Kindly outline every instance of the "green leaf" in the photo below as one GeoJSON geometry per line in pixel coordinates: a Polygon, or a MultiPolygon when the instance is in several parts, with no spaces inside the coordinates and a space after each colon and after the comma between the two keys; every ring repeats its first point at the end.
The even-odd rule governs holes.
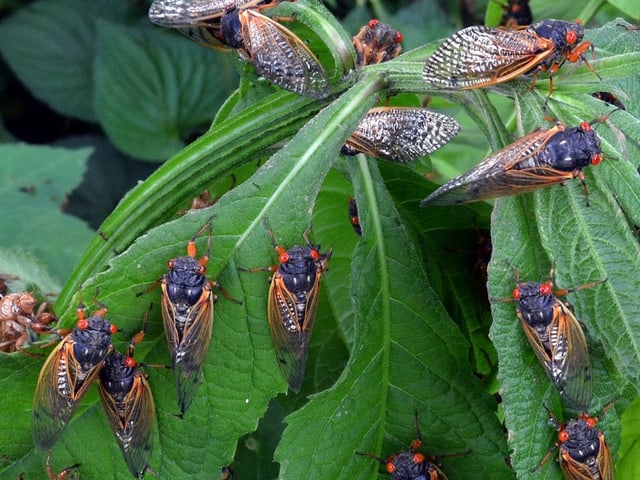
{"type": "Polygon", "coordinates": [[[0,177],[2,181],[0,188],[3,205],[12,207],[0,209],[0,224],[5,225],[0,231],[0,244],[16,246],[21,250],[30,252],[37,258],[46,263],[48,271],[59,280],[66,279],[74,267],[82,251],[93,233],[84,222],[61,211],[67,196],[81,181],[91,149],[85,148],[76,150],[19,144],[0,145],[0,177]]]}
{"type": "Polygon", "coordinates": [[[617,8],[630,17],[635,19],[640,18],[640,5],[636,2],[632,0],[608,0],[608,4],[609,3],[617,8]]]}
{"type": "Polygon", "coordinates": [[[69,115],[87,121],[96,121],[93,103],[94,97],[93,64],[97,18],[121,21],[127,18],[132,6],[127,2],[116,2],[108,0],[97,0],[89,2],[81,0],[39,0],[24,8],[2,22],[0,30],[0,51],[10,67],[35,96],[63,115],[69,115]]]}
{"type": "Polygon", "coordinates": [[[504,460],[506,452],[500,426],[492,412],[495,405],[472,374],[466,361],[466,342],[447,317],[430,287],[407,234],[407,230],[388,197],[373,161],[367,162],[359,158],[356,165],[350,164],[364,234],[356,249],[352,262],[352,296],[354,303],[356,334],[351,357],[344,373],[332,388],[313,397],[308,404],[287,418],[288,425],[275,455],[281,464],[280,478],[375,478],[379,466],[370,459],[356,455],[355,451],[367,451],[380,455],[406,448],[412,437],[412,419],[415,408],[420,415],[428,453],[441,454],[472,450],[472,454],[447,461],[446,469],[454,474],[473,467],[474,474],[480,478],[510,478],[504,460]]]}
{"type": "Polygon", "coordinates": [[[174,154],[186,144],[186,139],[206,130],[215,112],[238,82],[228,54],[216,54],[170,32],[153,29],[142,30],[99,21],[98,26],[98,44],[96,62],[96,112],[103,127],[115,145],[132,156],[147,160],[164,160],[174,154]]]}

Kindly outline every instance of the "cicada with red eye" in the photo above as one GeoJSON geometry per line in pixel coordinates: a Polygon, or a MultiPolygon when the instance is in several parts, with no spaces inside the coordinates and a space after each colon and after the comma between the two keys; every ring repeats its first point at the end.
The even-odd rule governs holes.
{"type": "Polygon", "coordinates": [[[500,27],[472,26],[459,31],[449,38],[427,59],[423,72],[423,79],[428,83],[440,89],[450,89],[455,90],[483,88],[510,80],[518,76],[530,73],[534,74],[534,84],[538,72],[549,72],[550,76],[549,92],[553,91],[553,76],[565,61],[576,62],[581,60],[595,73],[583,54],[593,48],[589,41],[582,42],[584,35],[584,27],[580,21],[569,22],[561,20],[549,19],[538,22],[527,27],[500,27]]]}
{"type": "MultiPolygon", "coordinates": [[[[370,457],[376,460],[386,468],[387,473],[391,474],[391,480],[447,480],[447,477],[436,462],[436,457],[428,457],[416,451],[421,447],[423,439],[419,428],[417,411],[414,418],[414,422],[416,437],[411,443],[408,451],[403,451],[389,455],[385,459],[381,458],[374,454],[367,452],[356,452],[357,454],[370,457]]],[[[460,453],[445,455],[438,458],[453,456],[465,455],[471,452],[460,453]]]]}
{"type": "Polygon", "coordinates": [[[460,132],[460,125],[452,118],[446,115],[426,108],[404,107],[379,107],[370,109],[355,130],[342,147],[341,152],[346,155],[355,155],[359,153],[395,162],[406,163],[422,157],[435,151],[446,144],[460,132]]]}
{"type": "MultiPolygon", "coordinates": [[[[217,281],[206,279],[206,268],[210,255],[212,226],[210,217],[187,244],[187,255],[171,259],[168,263],[168,272],[159,280],[162,291],[161,301],[163,322],[166,338],[171,356],[180,415],[184,414],[192,402],[203,375],[203,363],[209,349],[214,319],[214,303],[217,299],[212,290],[212,286],[218,286],[217,281]],[[207,253],[198,260],[195,240],[208,229],[207,253]]],[[[155,287],[156,283],[151,286],[149,290],[155,287]]]]}
{"type": "Polygon", "coordinates": [[[278,254],[279,264],[269,267],[252,269],[246,271],[269,271],[274,273],[271,279],[268,297],[268,319],[279,365],[292,391],[298,393],[302,386],[309,344],[316,316],[321,278],[326,270],[332,251],[320,254],[320,245],[312,245],[308,238],[308,231],[303,232],[306,246],[295,246],[288,249],[276,244],[275,238],[266,218],[264,223],[272,242],[273,247],[278,254]]]}
{"type": "MultiPolygon", "coordinates": [[[[532,471],[538,470],[550,457],[558,449],[558,461],[564,477],[568,480],[614,480],[614,466],[610,450],[605,440],[604,433],[596,427],[598,419],[582,412],[578,417],[565,422],[558,422],[554,414],[545,406],[551,417],[550,422],[558,432],[558,440],[549,452],[543,459],[532,471]]],[[[612,404],[608,404],[600,415],[606,414],[612,404]]]]}
{"type": "Polygon", "coordinates": [[[80,304],[77,310],[77,322],[75,328],[59,344],[51,353],[42,367],[36,388],[33,406],[33,436],[35,444],[42,449],[50,449],[63,431],[80,401],[104,364],[105,359],[112,349],[111,335],[117,332],[117,327],[109,322],[105,317],[107,310],[103,305],[88,318],[86,318],[84,305],[80,304]]]}
{"type": "Polygon", "coordinates": [[[389,25],[376,19],[371,19],[366,26],[361,27],[358,33],[353,37],[352,41],[356,54],[356,65],[359,67],[386,62],[395,58],[402,52],[402,48],[401,43],[403,39],[402,34],[389,25]]]}
{"type": "Polygon", "coordinates": [[[135,478],[142,478],[149,467],[153,446],[153,431],[155,420],[155,408],[152,393],[145,374],[140,371],[138,362],[134,358],[135,345],[141,341],[146,333],[148,310],[144,317],[142,331],[133,337],[128,347],[126,355],[114,350],[106,357],[104,367],[100,370],[98,378],[100,400],[112,430],[124,457],[126,463],[130,471],[135,478]]]}
{"type": "Polygon", "coordinates": [[[508,0],[506,5],[502,5],[504,11],[500,23],[501,26],[513,27],[524,26],[528,26],[533,23],[533,15],[529,4],[529,0],[508,0]]]}
{"type": "Polygon", "coordinates": [[[568,305],[558,298],[572,292],[602,284],[605,280],[590,283],[570,289],[553,290],[553,268],[546,282],[519,282],[519,271],[516,268],[516,287],[512,293],[512,299],[503,299],[503,301],[517,301],[516,311],[526,335],[527,339],[552,382],[567,405],[577,411],[587,411],[591,400],[591,365],[586,338],[580,323],[568,305]]]}
{"type": "Polygon", "coordinates": [[[584,181],[584,167],[600,164],[604,157],[600,145],[601,141],[593,126],[609,117],[603,117],[591,122],[583,122],[577,127],[569,128],[558,122],[555,126],[549,129],[542,128],[534,131],[485,159],[470,170],[453,179],[440,187],[422,201],[420,206],[451,205],[524,193],[577,178],[581,181],[585,191],[586,200],[588,206],[588,190],[584,181]]]}

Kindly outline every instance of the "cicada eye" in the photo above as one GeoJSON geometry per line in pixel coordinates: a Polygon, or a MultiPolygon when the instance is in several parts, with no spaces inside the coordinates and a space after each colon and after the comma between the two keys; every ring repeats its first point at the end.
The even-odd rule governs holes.
{"type": "Polygon", "coordinates": [[[592,165],[596,165],[600,163],[603,159],[603,155],[600,153],[596,153],[598,154],[594,154],[591,159],[591,163],[592,165]]]}
{"type": "Polygon", "coordinates": [[[424,462],[425,460],[425,456],[419,453],[415,453],[413,457],[413,460],[415,464],[419,464],[424,462]]]}
{"type": "Polygon", "coordinates": [[[569,440],[570,436],[568,432],[565,430],[561,430],[558,434],[558,440],[562,443],[563,443],[569,440]]]}
{"type": "Polygon", "coordinates": [[[539,290],[541,295],[546,296],[550,295],[552,292],[553,288],[551,283],[550,282],[546,282],[542,284],[541,284],[539,290]]]}
{"type": "Polygon", "coordinates": [[[567,43],[572,44],[573,44],[577,41],[578,37],[577,33],[573,30],[569,30],[566,35],[566,39],[567,43]]]}
{"type": "Polygon", "coordinates": [[[388,473],[392,474],[394,473],[396,469],[395,466],[392,461],[388,461],[386,464],[386,469],[388,473]]]}
{"type": "Polygon", "coordinates": [[[76,324],[76,327],[81,330],[85,330],[89,327],[89,323],[87,319],[81,318],[83,319],[79,319],[76,324]]]}
{"type": "Polygon", "coordinates": [[[588,122],[581,122],[579,126],[579,128],[585,132],[590,131],[592,128],[591,124],[588,122]]]}
{"type": "Polygon", "coordinates": [[[403,37],[402,33],[398,31],[396,34],[396,41],[397,43],[401,43],[403,41],[403,37]]]}
{"type": "Polygon", "coordinates": [[[319,259],[319,253],[317,250],[313,249],[311,249],[310,252],[310,257],[315,261],[319,259]]]}
{"type": "Polygon", "coordinates": [[[169,269],[173,269],[175,266],[175,259],[170,259],[167,263],[167,265],[169,269]]]}
{"type": "Polygon", "coordinates": [[[380,20],[374,19],[373,19],[368,22],[368,27],[371,29],[375,28],[378,25],[379,21],[380,20]]]}
{"type": "Polygon", "coordinates": [[[125,367],[132,368],[136,367],[137,365],[137,364],[136,360],[132,357],[128,356],[129,357],[125,357],[124,362],[125,367]]]}
{"type": "Polygon", "coordinates": [[[116,325],[112,324],[110,326],[110,330],[111,334],[115,334],[118,333],[118,327],[116,325]]]}
{"type": "Polygon", "coordinates": [[[290,258],[288,252],[284,252],[279,255],[279,262],[282,263],[286,263],[288,262],[290,258]]]}
{"type": "Polygon", "coordinates": [[[521,291],[519,287],[517,287],[513,290],[512,294],[512,298],[516,300],[519,300],[521,296],[521,291]]]}

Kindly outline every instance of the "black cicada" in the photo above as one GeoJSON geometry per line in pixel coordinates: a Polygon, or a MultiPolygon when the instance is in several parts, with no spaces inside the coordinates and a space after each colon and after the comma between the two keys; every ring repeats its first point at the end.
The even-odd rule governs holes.
{"type": "Polygon", "coordinates": [[[115,350],[106,357],[104,366],[99,373],[99,393],[101,402],[109,423],[130,471],[135,478],[142,478],[149,467],[153,445],[153,431],[155,420],[155,409],[152,393],[146,377],[139,369],[139,365],[133,356],[135,344],[140,342],[146,332],[146,314],[143,330],[132,339],[125,355],[115,350]]]}
{"type": "Polygon", "coordinates": [[[444,114],[425,108],[403,107],[378,107],[370,109],[341,149],[341,153],[348,155],[355,155],[359,153],[395,162],[406,163],[426,155],[435,151],[447,143],[460,132],[460,126],[454,119],[444,114]]]}
{"type": "Polygon", "coordinates": [[[583,168],[600,163],[604,157],[601,151],[599,136],[593,128],[593,124],[603,120],[602,118],[590,123],[584,121],[577,127],[568,128],[560,123],[549,129],[542,128],[532,132],[483,160],[473,168],[443,185],[423,200],[420,206],[451,205],[524,193],[555,184],[562,183],[577,177],[585,187],[583,168]]]}
{"type": "MultiPolygon", "coordinates": [[[[614,466],[610,450],[605,440],[603,432],[596,427],[599,418],[582,413],[578,417],[565,422],[559,423],[551,411],[547,408],[551,416],[551,423],[558,432],[558,440],[554,446],[533,471],[539,469],[550,457],[557,448],[559,452],[558,461],[564,476],[567,480],[614,480],[614,466]]],[[[610,408],[611,403],[603,410],[602,415],[610,408]]]]}
{"type": "Polygon", "coordinates": [[[419,428],[417,412],[416,412],[414,421],[416,437],[411,443],[408,451],[403,451],[389,455],[385,459],[381,458],[374,454],[370,453],[356,452],[360,455],[368,456],[374,459],[384,466],[390,475],[392,480],[447,480],[447,477],[436,463],[436,457],[428,457],[416,451],[422,446],[422,436],[419,428]]]}
{"type": "Polygon", "coordinates": [[[503,14],[500,23],[501,26],[513,27],[524,26],[528,26],[533,23],[533,15],[529,4],[529,0],[508,0],[506,5],[503,5],[503,14]]]}
{"type": "Polygon", "coordinates": [[[270,267],[253,269],[248,271],[270,271],[274,273],[271,279],[268,297],[268,319],[279,365],[292,391],[298,394],[302,385],[309,344],[316,316],[321,278],[325,271],[332,252],[320,253],[320,245],[312,245],[307,236],[308,230],[303,235],[307,246],[294,246],[288,250],[276,244],[274,235],[265,218],[265,225],[275,250],[278,254],[279,264],[270,267]]]}
{"type": "Polygon", "coordinates": [[[553,290],[553,268],[549,276],[549,280],[543,283],[535,282],[520,283],[516,269],[516,287],[513,291],[511,300],[517,302],[516,311],[529,342],[547,374],[563,399],[569,406],[577,411],[587,411],[591,400],[591,365],[586,338],[580,323],[567,304],[561,301],[558,297],[603,283],[605,280],[594,282],[570,289],[553,290]]]}
{"type": "Polygon", "coordinates": [[[100,371],[108,354],[112,349],[111,336],[118,329],[104,318],[108,309],[103,306],[87,319],[85,316],[84,305],[78,306],[76,327],[59,344],[50,354],[41,370],[36,388],[33,407],[33,436],[35,444],[41,449],[50,449],[67,425],[78,403],[100,371]]]}
{"type": "Polygon", "coordinates": [[[402,52],[402,48],[401,43],[403,38],[401,33],[389,25],[376,19],[372,19],[364,26],[359,31],[353,38],[352,41],[356,54],[356,65],[359,67],[386,62],[395,58],[402,52]]]}
{"type": "Polygon", "coordinates": [[[582,42],[584,35],[584,27],[580,21],[571,22],[549,19],[521,28],[474,26],[468,27],[456,33],[445,41],[427,60],[423,72],[423,77],[426,82],[442,89],[472,89],[485,87],[508,81],[522,74],[533,73],[535,83],[535,74],[548,71],[550,75],[550,93],[553,89],[552,76],[565,61],[576,62],[581,59],[591,68],[584,55],[587,50],[592,49],[591,42],[582,42]]]}

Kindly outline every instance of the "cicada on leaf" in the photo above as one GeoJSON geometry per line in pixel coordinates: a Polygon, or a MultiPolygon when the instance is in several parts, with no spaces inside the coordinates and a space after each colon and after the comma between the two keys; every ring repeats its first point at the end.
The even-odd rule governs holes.
{"type": "Polygon", "coordinates": [[[212,225],[210,218],[191,239],[187,245],[187,255],[168,260],[168,272],[159,280],[162,291],[161,301],[164,329],[171,356],[180,414],[184,414],[192,402],[202,378],[203,363],[209,349],[214,321],[214,304],[217,298],[211,287],[218,287],[223,294],[231,299],[227,292],[221,288],[217,282],[206,278],[206,267],[210,258],[212,225]],[[198,260],[195,240],[208,229],[207,253],[198,260]]]}
{"type": "Polygon", "coordinates": [[[529,343],[553,384],[566,404],[575,411],[583,412],[589,408],[592,392],[591,363],[586,338],[580,323],[569,306],[557,297],[603,283],[607,280],[594,282],[570,289],[553,290],[553,268],[546,282],[520,282],[518,270],[516,270],[516,287],[512,293],[512,299],[503,299],[503,301],[517,301],[516,311],[529,343]]]}
{"type": "Polygon", "coordinates": [[[446,115],[426,108],[404,107],[378,107],[370,109],[341,149],[341,153],[348,155],[355,155],[359,153],[395,162],[406,163],[426,155],[435,151],[446,144],[460,132],[460,125],[452,118],[446,115]]]}
{"type": "Polygon", "coordinates": [[[112,350],[111,335],[117,331],[116,327],[104,318],[108,309],[103,306],[86,319],[84,307],[81,303],[77,311],[77,324],[70,334],[64,338],[48,357],[41,370],[36,387],[33,406],[33,436],[35,444],[42,449],[50,449],[63,431],[81,399],[101,369],[108,354],[112,350]]]}
{"type": "Polygon", "coordinates": [[[359,236],[362,236],[362,230],[359,219],[357,204],[355,198],[351,197],[348,202],[348,212],[350,223],[351,223],[355,233],[359,236]]]}
{"type": "MultiPolygon", "coordinates": [[[[547,461],[554,452],[558,449],[558,461],[564,477],[568,480],[614,480],[614,466],[610,450],[605,440],[604,433],[596,427],[599,418],[590,416],[586,413],[581,413],[578,417],[565,422],[558,422],[554,414],[545,406],[551,416],[550,422],[558,432],[558,440],[549,452],[537,466],[531,470],[536,471],[547,461]]],[[[605,414],[612,404],[609,404],[603,411],[601,415],[605,414]]]]}
{"type": "Polygon", "coordinates": [[[592,122],[583,122],[578,126],[569,128],[558,122],[553,128],[542,128],[534,131],[486,158],[470,170],[453,179],[440,187],[422,201],[420,206],[451,205],[524,193],[577,178],[582,182],[587,196],[583,170],[587,166],[599,164],[604,158],[600,145],[600,138],[593,127],[594,123],[602,121],[604,117],[592,122]]]}
{"type": "Polygon", "coordinates": [[[272,242],[273,247],[278,254],[279,264],[269,267],[252,269],[247,271],[270,271],[274,273],[270,281],[268,296],[268,320],[279,366],[292,391],[298,393],[302,387],[309,343],[316,317],[320,287],[320,281],[327,267],[332,252],[320,253],[320,245],[312,245],[308,238],[308,231],[304,231],[305,246],[295,246],[288,249],[276,244],[274,235],[265,218],[264,223],[272,242]]]}
{"type": "Polygon", "coordinates": [[[401,43],[403,39],[402,34],[389,25],[376,19],[371,19],[366,26],[361,27],[358,33],[353,37],[352,41],[356,54],[356,66],[361,67],[369,65],[382,63],[396,58],[402,51],[401,43]]]}
{"type": "Polygon", "coordinates": [[[126,355],[114,350],[106,357],[104,366],[99,373],[99,397],[108,421],[124,457],[126,463],[130,471],[135,478],[142,478],[149,467],[153,446],[153,432],[155,420],[155,408],[151,389],[144,373],[140,371],[139,366],[134,357],[134,350],[135,344],[141,341],[146,331],[146,321],[147,313],[145,317],[143,330],[131,340],[126,355]]]}
{"type": "Polygon", "coordinates": [[[423,439],[419,428],[417,411],[414,418],[414,422],[416,437],[411,443],[408,451],[403,451],[392,454],[383,459],[374,454],[367,452],[356,452],[357,454],[370,457],[377,461],[385,467],[387,473],[391,474],[391,480],[447,480],[447,477],[436,462],[438,458],[454,456],[465,455],[470,452],[459,453],[444,455],[440,457],[426,456],[416,451],[421,447],[423,439]]]}
{"type": "Polygon", "coordinates": [[[486,87],[507,81],[524,74],[532,73],[535,77],[540,72],[550,72],[550,94],[553,90],[552,77],[565,61],[576,62],[581,59],[593,71],[584,54],[593,47],[589,41],[582,42],[584,35],[584,27],[580,21],[569,22],[561,20],[547,19],[525,27],[502,27],[470,26],[456,33],[444,41],[427,60],[423,70],[423,77],[426,82],[440,89],[473,89],[486,87]]]}
{"type": "Polygon", "coordinates": [[[503,14],[500,23],[501,26],[513,27],[524,26],[528,26],[533,23],[533,15],[529,4],[529,0],[508,0],[506,4],[502,6],[503,10],[503,14]]]}

